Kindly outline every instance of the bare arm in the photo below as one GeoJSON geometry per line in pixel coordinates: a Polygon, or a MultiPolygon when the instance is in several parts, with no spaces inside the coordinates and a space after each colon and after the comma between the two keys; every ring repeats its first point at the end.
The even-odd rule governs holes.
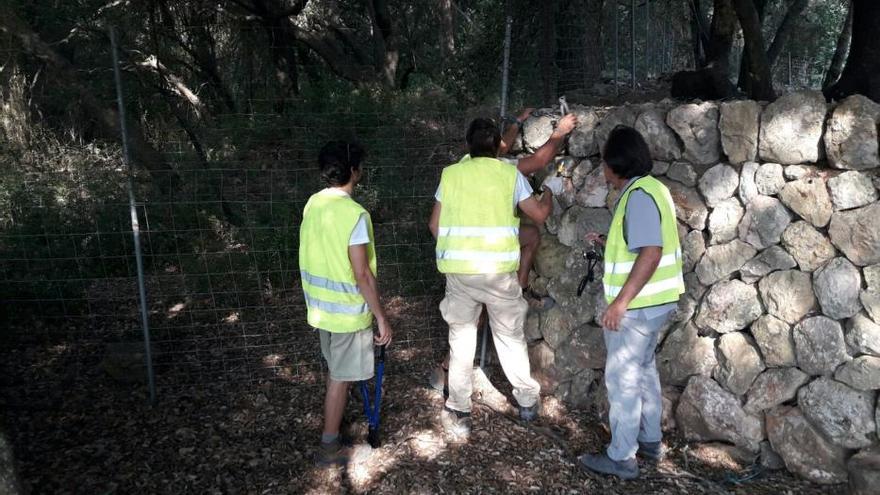
{"type": "Polygon", "coordinates": [[[429,229],[435,239],[437,238],[439,229],[439,219],[441,211],[441,202],[436,201],[433,208],[428,224],[429,229]]]}
{"type": "Polygon", "coordinates": [[[615,299],[609,306],[602,320],[603,326],[611,330],[617,330],[619,323],[629,304],[639,293],[656,271],[662,256],[662,248],[658,246],[646,246],[641,248],[626,282],[615,299]]]}
{"type": "Polygon", "coordinates": [[[502,136],[502,138],[499,149],[499,155],[505,155],[511,148],[516,139],[522,124],[531,114],[535,110],[532,108],[525,108],[517,118],[517,123],[509,125],[502,136]]]}
{"type": "Polygon", "coordinates": [[[518,207],[524,214],[537,223],[543,223],[552,212],[553,208],[552,198],[552,194],[549,190],[545,190],[539,201],[534,195],[518,203],[518,207]]]}
{"type": "Polygon", "coordinates": [[[568,114],[562,118],[548,140],[531,155],[522,158],[518,161],[517,168],[524,175],[528,176],[543,168],[553,159],[564,139],[574,128],[577,123],[577,120],[574,114],[568,114]]]}
{"type": "Polygon", "coordinates": [[[376,319],[379,331],[378,335],[374,338],[374,342],[378,345],[386,345],[390,343],[392,336],[392,331],[380,302],[378,286],[376,279],[369,265],[367,250],[367,244],[359,244],[348,247],[349,257],[355,277],[358,288],[376,319]]]}

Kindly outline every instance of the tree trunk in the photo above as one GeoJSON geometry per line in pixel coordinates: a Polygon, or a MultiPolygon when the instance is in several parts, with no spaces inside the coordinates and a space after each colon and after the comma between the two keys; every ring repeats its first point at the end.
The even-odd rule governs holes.
{"type": "Polygon", "coordinates": [[[852,38],[853,16],[851,0],[848,5],[848,12],[844,22],[843,27],[837,41],[837,45],[828,70],[822,82],[822,87],[827,88],[839,79],[842,71],[849,51],[852,38]]]}
{"type": "Polygon", "coordinates": [[[454,24],[453,5],[452,0],[440,0],[440,40],[441,52],[445,60],[449,60],[456,55],[456,47],[454,33],[454,24]]]}
{"type": "Polygon", "coordinates": [[[706,49],[705,66],[697,71],[681,71],[673,75],[671,93],[673,97],[680,98],[720,99],[732,96],[735,92],[735,88],[729,79],[730,66],[729,60],[733,45],[734,37],[738,28],[737,17],[732,4],[732,0],[715,0],[709,39],[706,49]]]}
{"type": "Polygon", "coordinates": [[[541,3],[541,40],[539,53],[542,85],[542,102],[549,105],[555,100],[557,92],[557,77],[555,63],[555,55],[557,50],[556,37],[556,25],[555,21],[556,5],[556,0],[546,0],[541,3]]]}
{"type": "Polygon", "coordinates": [[[845,67],[838,82],[825,90],[826,98],[838,100],[855,93],[862,94],[876,101],[880,101],[880,38],[875,31],[880,23],[880,2],[873,0],[853,0],[851,7],[853,18],[851,47],[845,67]]]}
{"type": "Polygon", "coordinates": [[[695,68],[704,68],[707,62],[706,57],[706,49],[709,44],[709,22],[703,14],[700,0],[692,0],[689,2],[691,39],[695,68]]]}
{"type": "Polygon", "coordinates": [[[809,0],[795,0],[786,13],[767,52],[768,63],[771,68],[774,66],[793,28],[796,24],[803,11],[809,5],[809,0]]]}
{"type": "MultiPolygon", "coordinates": [[[[742,55],[740,62],[740,67],[737,84],[737,87],[746,92],[746,87],[748,83],[749,64],[748,51],[744,49],[742,55]]],[[[759,19],[762,26],[764,21],[767,2],[769,0],[754,0],[759,19]]]]}
{"type": "Polygon", "coordinates": [[[764,100],[771,100],[775,98],[767,55],[765,51],[761,25],[755,5],[752,0],[732,0],[744,35],[745,49],[748,54],[749,66],[749,76],[747,80],[747,93],[750,98],[764,100]]]}

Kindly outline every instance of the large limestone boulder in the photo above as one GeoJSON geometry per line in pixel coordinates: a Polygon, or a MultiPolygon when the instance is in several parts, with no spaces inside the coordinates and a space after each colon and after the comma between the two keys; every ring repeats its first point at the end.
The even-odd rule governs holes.
{"type": "Polygon", "coordinates": [[[831,375],[839,365],[845,362],[849,359],[844,341],[842,329],[839,323],[824,316],[818,316],[805,319],[794,326],[793,333],[798,364],[799,368],[812,375],[831,375]]]}
{"type": "Polygon", "coordinates": [[[578,245],[582,245],[585,234],[589,232],[607,232],[611,221],[611,214],[606,208],[586,208],[575,205],[565,211],[561,219],[558,231],[558,240],[563,244],[570,247],[574,247],[578,245]]]}
{"type": "Polygon", "coordinates": [[[791,221],[791,215],[779,200],[772,197],[759,195],[753,198],[746,206],[746,210],[739,227],[739,238],[758,249],[763,249],[779,242],[783,233],[791,221]]]}
{"type": "Polygon", "coordinates": [[[743,329],[752,323],[762,314],[762,310],[757,291],[754,287],[737,280],[730,280],[718,283],[711,288],[706,295],[694,321],[698,327],[704,330],[720,333],[727,333],[743,329]]]}
{"type": "Polygon", "coordinates": [[[863,276],[865,280],[866,285],[869,290],[880,290],[880,263],[875,265],[867,266],[863,268],[863,276]]]}
{"type": "Polygon", "coordinates": [[[795,260],[786,250],[779,246],[775,245],[766,249],[753,258],[746,262],[740,269],[740,276],[741,280],[747,283],[752,283],[756,282],[766,275],[775,271],[786,270],[798,266],[795,260]]]}
{"type": "Polygon", "coordinates": [[[790,165],[784,167],[783,174],[787,180],[798,180],[809,177],[815,177],[819,176],[820,167],[813,165],[790,165]]]}
{"type": "Polygon", "coordinates": [[[786,164],[816,163],[821,155],[821,142],[826,111],[826,100],[820,91],[802,91],[786,94],[770,104],[762,111],[759,142],[759,154],[762,161],[786,164]]]}
{"type": "Polygon", "coordinates": [[[577,114],[578,124],[568,137],[568,151],[572,156],[579,157],[587,157],[595,155],[599,152],[598,144],[595,135],[595,129],[599,122],[598,116],[595,112],[588,110],[578,110],[573,112],[577,114]]]}
{"type": "Polygon", "coordinates": [[[703,194],[707,204],[711,207],[715,207],[725,200],[731,198],[736,191],[739,184],[739,173],[729,165],[719,164],[708,169],[700,178],[698,182],[700,192],[703,194]]]}
{"type": "Polygon", "coordinates": [[[769,411],[765,414],[767,434],[773,448],[783,459],[788,470],[810,481],[825,484],[832,484],[845,482],[847,478],[846,461],[846,450],[827,441],[807,420],[799,408],[794,407],[780,406],[769,411]]]}
{"type": "Polygon", "coordinates": [[[810,381],[810,376],[796,368],[790,367],[786,368],[774,368],[761,373],[755,380],[748,392],[748,396],[744,408],[747,413],[757,414],[764,410],[772,408],[794,399],[797,395],[798,389],[810,381]]]}
{"type": "Polygon", "coordinates": [[[604,387],[600,386],[601,376],[601,372],[589,369],[586,369],[569,378],[558,386],[555,395],[569,405],[576,408],[586,408],[592,405],[602,393],[604,395],[604,387]]]}
{"type": "Polygon", "coordinates": [[[849,495],[875,495],[880,484],[880,445],[875,445],[856,454],[847,461],[847,468],[849,472],[849,495]]]}
{"type": "Polygon", "coordinates": [[[720,440],[729,442],[753,452],[759,452],[760,443],[764,438],[763,425],[760,417],[746,413],[740,404],[739,399],[710,378],[695,375],[689,381],[680,399],[676,414],[676,423],[685,439],[695,441],[707,441],[720,440]]]}
{"type": "Polygon", "coordinates": [[[880,201],[864,207],[847,211],[835,212],[832,216],[829,231],[832,243],[836,246],[856,265],[863,266],[880,263],[880,228],[878,228],[878,219],[880,219],[880,201]]]}
{"type": "Polygon", "coordinates": [[[824,227],[831,218],[833,208],[824,179],[817,178],[807,178],[787,183],[779,193],[779,197],[784,204],[802,218],[806,220],[816,227],[824,227]]]}
{"type": "Polygon", "coordinates": [[[767,367],[790,367],[796,365],[796,357],[793,337],[791,327],[785,322],[771,315],[763,315],[752,324],[750,330],[761,352],[767,367]]]}
{"type": "Polygon", "coordinates": [[[734,240],[728,243],[709,247],[696,266],[695,271],[701,283],[705,285],[710,285],[726,278],[733,273],[737,271],[756,254],[756,250],[751,246],[739,240],[734,240]]]}
{"type": "Polygon", "coordinates": [[[762,195],[775,195],[779,193],[786,184],[783,174],[783,168],[780,164],[772,163],[765,163],[759,167],[755,175],[755,182],[758,193],[762,195]]]}
{"type": "Polygon", "coordinates": [[[860,271],[845,258],[839,257],[833,259],[814,272],[813,277],[813,288],[823,313],[833,319],[842,319],[852,317],[861,310],[861,304],[859,300],[859,296],[861,285],[860,271]]]}
{"type": "Polygon", "coordinates": [[[880,389],[880,357],[870,356],[860,356],[839,367],[835,373],[835,379],[850,386],[854,389],[862,391],[867,391],[880,389]]]}
{"type": "MultiPolygon", "coordinates": [[[[603,293],[601,283],[595,282],[587,286],[581,296],[576,295],[580,282],[587,272],[587,263],[580,250],[573,250],[564,264],[565,268],[559,276],[551,280],[547,286],[547,291],[557,304],[547,312],[558,308],[568,316],[566,321],[570,321],[572,329],[591,321],[600,311],[597,295],[603,293]]],[[[542,320],[542,333],[546,334],[548,330],[545,324],[547,320],[542,320]]],[[[596,274],[597,279],[601,277],[601,268],[596,274]]],[[[557,343],[551,343],[555,349],[557,343]]]]}
{"type": "Polygon", "coordinates": [[[657,356],[657,367],[663,384],[678,386],[684,386],[690,377],[695,375],[710,376],[717,363],[714,339],[710,337],[701,337],[696,326],[691,321],[674,328],[663,342],[662,346],[657,356]]]}
{"type": "Polygon", "coordinates": [[[558,237],[551,235],[543,235],[535,257],[534,267],[536,272],[541,276],[550,279],[554,278],[560,275],[565,268],[564,264],[571,252],[571,248],[559,242],[558,237]]]}
{"type": "Polygon", "coordinates": [[[797,221],[789,226],[783,233],[782,240],[784,248],[794,257],[801,271],[811,272],[824,264],[835,256],[836,252],[830,241],[806,221],[797,221]]]}
{"type": "Polygon", "coordinates": [[[829,163],[835,168],[848,169],[866,169],[880,166],[880,156],[878,156],[878,122],[880,122],[880,105],[861,95],[853,95],[843,100],[833,111],[829,119],[824,138],[825,146],[829,163]]]}
{"type": "Polygon", "coordinates": [[[804,415],[820,432],[834,444],[847,448],[863,448],[872,444],[876,429],[874,403],[876,393],[860,391],[827,377],[822,377],[801,388],[798,393],[798,404],[804,415]]]}
{"type": "Polygon", "coordinates": [[[576,374],[584,369],[603,369],[605,364],[606,351],[602,328],[590,325],[582,325],[571,332],[567,341],[556,350],[555,360],[557,367],[564,372],[570,374],[576,374]]]}
{"type": "Polygon", "coordinates": [[[714,208],[710,214],[708,220],[711,244],[718,244],[730,241],[736,239],[738,234],[738,226],[745,211],[736,197],[732,197],[718,203],[714,208]]]}
{"type": "Polygon", "coordinates": [[[759,164],[754,162],[749,161],[742,164],[740,174],[740,181],[738,194],[743,204],[747,204],[759,194],[757,187],[756,178],[757,171],[759,170],[759,164]]]}
{"type": "Polygon", "coordinates": [[[869,289],[861,292],[860,295],[860,301],[866,312],[874,322],[880,323],[880,289],[869,289]]]}
{"type": "Polygon", "coordinates": [[[748,391],[755,379],[765,368],[761,355],[753,341],[743,332],[732,332],[721,336],[718,340],[718,364],[713,373],[714,377],[723,388],[737,395],[743,395],[748,391]]]}
{"type": "Polygon", "coordinates": [[[749,100],[722,103],[720,107],[720,118],[719,125],[721,137],[722,147],[730,162],[738,164],[748,161],[754,161],[757,155],[759,127],[761,108],[757,102],[749,100]]]}
{"type": "Polygon", "coordinates": [[[584,179],[581,187],[574,197],[574,202],[582,207],[595,208],[601,208],[605,207],[609,192],[609,188],[601,166],[588,173],[584,179]]]}
{"type": "Polygon", "coordinates": [[[832,202],[835,210],[843,210],[861,207],[878,200],[878,193],[871,180],[867,175],[861,172],[853,171],[848,171],[841,174],[828,180],[828,186],[832,202]]]}
{"type": "Polygon", "coordinates": [[[706,205],[697,190],[666,178],[659,179],[669,190],[675,204],[676,213],[676,217],[693,229],[699,230],[703,230],[709,213],[706,205]]]}
{"type": "Polygon", "coordinates": [[[864,313],[859,313],[846,322],[846,330],[845,341],[851,355],[856,355],[866,354],[880,357],[880,325],[873,321],[864,313]]]}
{"type": "Polygon", "coordinates": [[[692,271],[705,253],[706,249],[705,240],[701,231],[697,230],[692,230],[680,238],[683,256],[683,271],[686,273],[692,271]]]}
{"type": "Polygon", "coordinates": [[[816,303],[809,274],[795,270],[787,270],[770,273],[759,282],[760,294],[768,313],[790,324],[796,323],[814,307],[816,303]]]}
{"type": "Polygon", "coordinates": [[[532,115],[524,121],[522,131],[523,144],[526,149],[531,152],[535,150],[542,145],[547,142],[553,131],[553,121],[556,119],[550,114],[543,113],[539,115],[532,115]]]}
{"type": "Polygon", "coordinates": [[[719,162],[721,157],[720,134],[718,129],[719,113],[717,104],[713,102],[705,102],[698,104],[685,104],[672,109],[667,115],[667,123],[676,133],[684,144],[684,151],[683,158],[688,162],[707,165],[719,162]]]}
{"type": "Polygon", "coordinates": [[[634,128],[642,134],[648,145],[652,158],[657,160],[670,161],[678,160],[681,156],[681,147],[675,134],[665,121],[666,114],[662,109],[655,107],[650,107],[640,114],[636,120],[634,128]]]}
{"type": "Polygon", "coordinates": [[[541,318],[541,333],[546,343],[553,349],[558,349],[568,338],[575,326],[575,321],[571,316],[558,305],[557,305],[544,312],[541,318]]]}
{"type": "Polygon", "coordinates": [[[686,186],[693,187],[697,185],[698,176],[696,171],[690,163],[686,162],[675,162],[670,165],[666,175],[667,177],[680,183],[686,186]]]}
{"type": "Polygon", "coordinates": [[[600,116],[600,120],[598,124],[595,128],[595,138],[598,150],[601,153],[607,139],[613,129],[619,125],[624,125],[634,127],[636,119],[643,109],[640,105],[627,105],[611,108],[604,116],[600,116]]]}

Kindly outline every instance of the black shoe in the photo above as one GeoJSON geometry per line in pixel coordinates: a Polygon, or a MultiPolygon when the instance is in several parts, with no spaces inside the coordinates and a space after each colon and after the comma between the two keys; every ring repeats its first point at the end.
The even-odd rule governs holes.
{"type": "Polygon", "coordinates": [[[634,458],[622,461],[615,461],[611,459],[604,453],[600,454],[585,454],[578,458],[578,465],[584,470],[616,476],[621,479],[627,480],[636,479],[639,475],[639,469],[638,464],[634,458]]]}
{"type": "Polygon", "coordinates": [[[317,450],[315,461],[316,465],[322,467],[337,466],[346,464],[348,461],[348,456],[339,439],[338,439],[328,443],[321,442],[317,450]]]}

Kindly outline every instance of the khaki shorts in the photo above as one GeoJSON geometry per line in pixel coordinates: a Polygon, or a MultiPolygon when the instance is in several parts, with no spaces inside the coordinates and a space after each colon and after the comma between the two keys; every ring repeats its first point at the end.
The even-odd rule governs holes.
{"type": "Polygon", "coordinates": [[[322,353],[328,365],[331,379],[342,382],[351,382],[367,380],[374,376],[374,358],[373,335],[372,328],[348,333],[334,333],[318,329],[322,353]]]}

